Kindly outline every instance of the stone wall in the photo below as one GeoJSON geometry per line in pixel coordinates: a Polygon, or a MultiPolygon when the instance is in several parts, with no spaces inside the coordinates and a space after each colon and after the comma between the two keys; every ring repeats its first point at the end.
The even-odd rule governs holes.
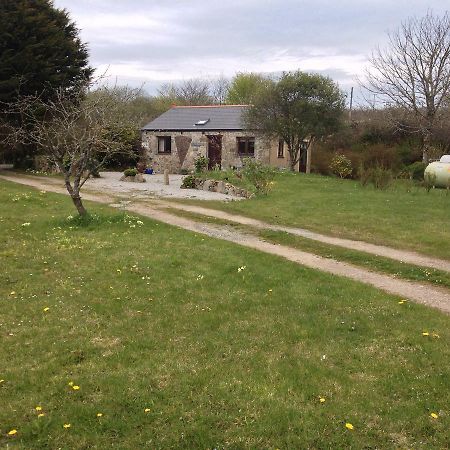
{"type": "Polygon", "coordinates": [[[287,157],[280,159],[276,159],[278,144],[278,140],[269,140],[260,135],[256,135],[253,133],[240,131],[208,132],[195,131],[175,132],[163,132],[143,131],[142,138],[142,143],[147,160],[147,164],[152,167],[157,172],[163,172],[166,168],[171,173],[179,173],[181,169],[190,170],[194,169],[194,161],[197,157],[202,156],[208,157],[208,135],[222,135],[222,168],[225,169],[232,167],[242,167],[242,158],[238,155],[237,146],[237,137],[255,137],[255,158],[265,164],[272,165],[279,167],[289,167],[289,162],[287,157]],[[158,137],[162,136],[171,136],[171,154],[158,154],[158,137]]]}

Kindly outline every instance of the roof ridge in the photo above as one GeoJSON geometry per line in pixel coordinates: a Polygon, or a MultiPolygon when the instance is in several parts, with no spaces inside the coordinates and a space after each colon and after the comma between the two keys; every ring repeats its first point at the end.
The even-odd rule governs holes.
{"type": "Polygon", "coordinates": [[[251,105],[245,104],[234,104],[232,105],[175,105],[171,107],[174,108],[218,108],[237,107],[247,107],[251,105]]]}

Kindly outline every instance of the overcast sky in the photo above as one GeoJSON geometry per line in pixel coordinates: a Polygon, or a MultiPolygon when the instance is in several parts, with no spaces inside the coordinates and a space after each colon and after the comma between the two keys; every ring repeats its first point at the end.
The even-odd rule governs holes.
{"type": "Polygon", "coordinates": [[[108,75],[120,84],[143,85],[151,95],[162,83],[198,77],[206,78],[231,77],[237,72],[276,72],[291,70],[313,71],[331,76],[345,91],[355,84],[355,78],[362,73],[368,56],[374,47],[385,43],[387,31],[396,29],[409,16],[422,16],[429,10],[441,15],[448,8],[448,0],[192,0],[54,0],[54,6],[67,9],[81,31],[81,38],[89,45],[91,64],[102,72],[108,68],[108,75]]]}

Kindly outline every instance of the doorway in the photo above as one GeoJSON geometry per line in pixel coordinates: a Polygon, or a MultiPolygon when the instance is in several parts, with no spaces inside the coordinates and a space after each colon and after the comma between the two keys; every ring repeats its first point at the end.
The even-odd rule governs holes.
{"type": "Polygon", "coordinates": [[[209,135],[208,138],[208,146],[207,150],[208,164],[208,170],[212,170],[217,166],[221,169],[222,153],[222,135],[209,135]]]}

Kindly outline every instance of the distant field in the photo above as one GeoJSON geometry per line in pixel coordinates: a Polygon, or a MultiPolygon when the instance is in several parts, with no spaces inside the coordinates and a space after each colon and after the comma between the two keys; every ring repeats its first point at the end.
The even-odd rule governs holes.
{"type": "Polygon", "coordinates": [[[441,258],[450,259],[450,192],[442,189],[433,189],[428,194],[424,188],[415,186],[411,188],[408,183],[398,182],[395,187],[384,191],[376,190],[371,187],[362,187],[359,182],[315,175],[285,173],[277,176],[274,188],[268,196],[256,198],[249,201],[228,203],[188,201],[188,202],[245,215],[272,223],[302,227],[328,234],[413,250],[441,258]]]}
{"type": "Polygon", "coordinates": [[[177,448],[267,448],[271,449],[316,448],[388,448],[440,449],[449,447],[450,409],[450,317],[434,310],[407,302],[367,286],[305,268],[279,258],[96,205],[86,203],[96,218],[85,224],[66,217],[75,213],[68,197],[36,191],[0,180],[0,336],[0,448],[34,449],[177,448]]]}

